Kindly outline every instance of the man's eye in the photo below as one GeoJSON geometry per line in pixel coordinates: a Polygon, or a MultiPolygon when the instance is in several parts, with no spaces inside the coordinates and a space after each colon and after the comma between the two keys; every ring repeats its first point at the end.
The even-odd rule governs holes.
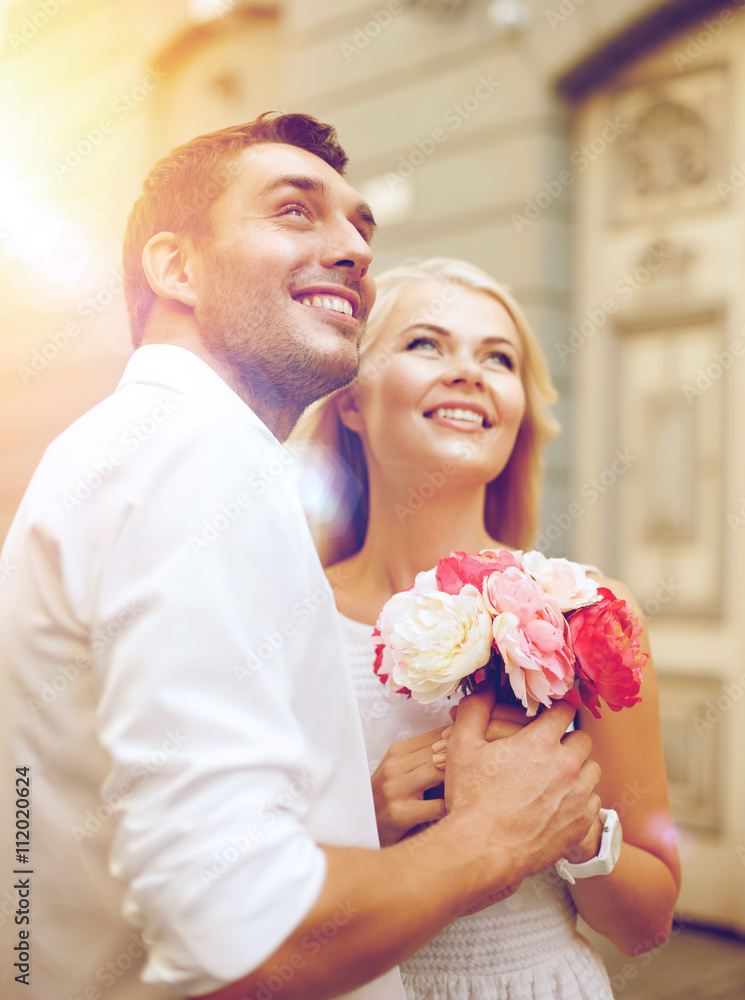
{"type": "Polygon", "coordinates": [[[296,205],[288,205],[281,210],[280,214],[284,216],[290,216],[302,218],[310,218],[310,213],[304,206],[296,205]]]}

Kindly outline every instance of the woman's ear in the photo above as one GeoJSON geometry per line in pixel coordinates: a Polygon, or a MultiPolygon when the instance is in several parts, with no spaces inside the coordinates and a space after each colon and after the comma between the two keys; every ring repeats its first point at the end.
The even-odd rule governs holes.
{"type": "Polygon", "coordinates": [[[344,426],[358,434],[363,430],[364,425],[362,415],[357,405],[356,392],[352,387],[339,390],[334,397],[334,402],[336,406],[339,418],[344,426]]]}
{"type": "Polygon", "coordinates": [[[197,302],[197,297],[191,283],[191,270],[188,264],[188,253],[172,232],[162,232],[153,236],[144,247],[142,255],[142,265],[147,280],[154,293],[159,297],[176,300],[193,308],[197,302]]]}

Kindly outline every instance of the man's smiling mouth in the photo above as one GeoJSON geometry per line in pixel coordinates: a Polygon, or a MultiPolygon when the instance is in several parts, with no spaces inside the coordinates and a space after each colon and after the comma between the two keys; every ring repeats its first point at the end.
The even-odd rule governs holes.
{"type": "Polygon", "coordinates": [[[315,294],[316,295],[302,297],[298,300],[302,305],[314,308],[325,308],[352,317],[354,313],[352,305],[348,300],[338,296],[323,295],[315,294]]]}

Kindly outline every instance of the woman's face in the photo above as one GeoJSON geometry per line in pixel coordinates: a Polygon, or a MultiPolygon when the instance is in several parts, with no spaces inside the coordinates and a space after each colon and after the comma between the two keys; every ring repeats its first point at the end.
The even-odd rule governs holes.
{"type": "Polygon", "coordinates": [[[432,280],[405,293],[396,304],[378,338],[362,360],[357,383],[347,391],[349,402],[339,401],[343,421],[362,438],[369,466],[415,468],[448,472],[471,470],[483,484],[501,473],[510,457],[525,410],[525,395],[521,377],[522,343],[509,312],[494,298],[484,293],[432,280]]]}

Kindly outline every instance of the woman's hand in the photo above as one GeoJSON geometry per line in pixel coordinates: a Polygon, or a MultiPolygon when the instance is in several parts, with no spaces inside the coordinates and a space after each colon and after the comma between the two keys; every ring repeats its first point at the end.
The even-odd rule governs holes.
{"type": "Polygon", "coordinates": [[[424,799],[424,792],[442,783],[442,774],[433,762],[433,745],[442,739],[442,727],[408,739],[393,743],[372,776],[373,797],[381,846],[385,847],[400,841],[409,832],[420,825],[440,820],[446,813],[444,799],[424,799]]]}
{"type": "MultiPolygon", "coordinates": [[[[490,718],[484,736],[488,742],[512,736],[535,718],[529,717],[525,709],[521,706],[510,705],[497,703],[492,710],[490,718]]],[[[452,727],[449,727],[442,732],[442,738],[433,748],[435,766],[442,771],[445,771],[447,739],[452,727]]],[[[451,717],[454,723],[457,713],[457,705],[450,709],[451,717]]]]}

